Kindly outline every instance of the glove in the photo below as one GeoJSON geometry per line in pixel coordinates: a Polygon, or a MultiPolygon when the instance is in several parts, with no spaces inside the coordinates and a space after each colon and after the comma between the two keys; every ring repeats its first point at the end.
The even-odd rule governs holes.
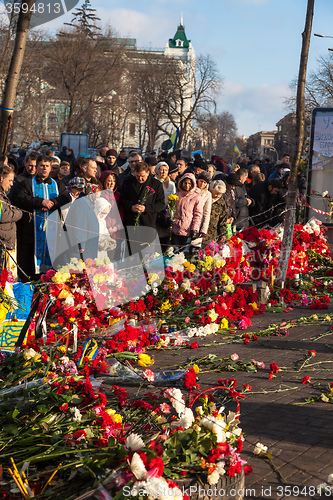
{"type": "Polygon", "coordinates": [[[198,233],[196,231],[192,230],[191,233],[191,239],[196,239],[198,237],[198,233]]]}
{"type": "Polygon", "coordinates": [[[205,238],[206,236],[206,234],[202,232],[201,231],[200,236],[201,238],[205,238]]]}

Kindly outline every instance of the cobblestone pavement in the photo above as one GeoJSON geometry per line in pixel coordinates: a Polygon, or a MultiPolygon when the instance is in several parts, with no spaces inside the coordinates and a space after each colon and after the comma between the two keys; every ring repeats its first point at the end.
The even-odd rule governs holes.
{"type": "MultiPolygon", "coordinates": [[[[195,350],[185,349],[155,352],[154,372],[166,366],[185,364],[188,357],[195,355],[199,357],[212,353],[222,357],[236,352],[243,361],[254,358],[265,363],[267,368],[256,373],[240,372],[214,372],[199,374],[200,389],[204,390],[217,385],[218,379],[234,377],[238,382],[237,387],[248,384],[252,385],[252,390],[241,403],[241,424],[245,437],[244,447],[242,455],[253,468],[253,473],[246,477],[246,498],[268,499],[305,498],[320,498],[315,490],[320,483],[327,481],[328,474],[333,473],[333,405],[319,401],[313,404],[304,404],[306,398],[321,395],[318,385],[327,386],[333,381],[333,322],[325,322],[289,328],[289,336],[259,337],[258,341],[247,344],[235,343],[220,345],[224,340],[223,335],[215,335],[198,340],[199,348],[195,350]],[[259,441],[267,446],[280,475],[267,460],[253,456],[254,445],[259,441]],[[302,360],[310,349],[316,350],[317,356],[311,359],[311,363],[321,362],[310,369],[297,371],[297,361],[302,360]],[[272,380],[268,380],[269,364],[276,361],[281,371],[272,380]],[[302,384],[302,378],[307,375],[311,376],[311,383],[307,385],[302,384]]],[[[333,313],[333,306],[331,302],[328,311],[313,311],[306,309],[295,309],[287,313],[266,313],[252,318],[252,325],[245,333],[259,331],[274,323],[293,320],[314,314],[333,313]]]]}

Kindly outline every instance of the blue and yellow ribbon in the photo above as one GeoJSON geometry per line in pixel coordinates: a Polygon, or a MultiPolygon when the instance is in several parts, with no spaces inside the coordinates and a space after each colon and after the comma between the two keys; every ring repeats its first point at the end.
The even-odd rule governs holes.
{"type": "Polygon", "coordinates": [[[82,354],[79,361],[78,365],[81,366],[82,363],[85,356],[92,360],[95,359],[98,353],[98,345],[96,340],[91,338],[89,339],[88,339],[84,346],[82,354]],[[90,352],[87,356],[88,349],[90,349],[90,352]]]}

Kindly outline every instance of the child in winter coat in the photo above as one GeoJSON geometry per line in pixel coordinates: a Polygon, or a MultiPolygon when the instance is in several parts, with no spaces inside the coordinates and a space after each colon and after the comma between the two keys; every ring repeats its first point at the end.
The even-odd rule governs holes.
{"type": "Polygon", "coordinates": [[[189,250],[189,246],[192,240],[197,238],[200,230],[203,213],[203,198],[196,191],[196,183],[194,174],[188,173],[183,176],[179,181],[178,186],[179,191],[176,206],[174,221],[172,228],[172,246],[176,249],[180,250],[187,254],[189,250]]]}

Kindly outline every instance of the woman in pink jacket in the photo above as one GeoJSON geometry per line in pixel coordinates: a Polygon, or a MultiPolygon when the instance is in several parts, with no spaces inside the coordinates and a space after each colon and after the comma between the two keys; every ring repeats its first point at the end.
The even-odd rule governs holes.
{"type": "Polygon", "coordinates": [[[197,238],[200,229],[203,213],[203,199],[196,191],[196,182],[194,174],[190,173],[186,173],[179,181],[178,186],[178,199],[176,203],[176,207],[174,220],[172,228],[172,245],[176,250],[178,249],[182,251],[186,254],[188,253],[191,240],[197,238]]]}

